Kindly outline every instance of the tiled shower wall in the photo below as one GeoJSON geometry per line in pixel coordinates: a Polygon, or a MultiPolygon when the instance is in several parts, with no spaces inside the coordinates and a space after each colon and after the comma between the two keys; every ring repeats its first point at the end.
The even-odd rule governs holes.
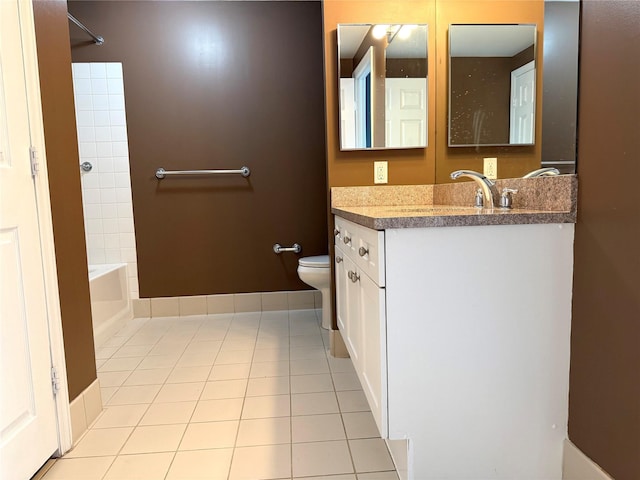
{"type": "Polygon", "coordinates": [[[72,67],[80,159],[80,163],[89,162],[93,168],[88,172],[81,172],[88,261],[90,265],[126,263],[130,290],[132,298],[138,298],[138,282],[136,248],[132,205],[122,63],[73,63],[72,67]]]}

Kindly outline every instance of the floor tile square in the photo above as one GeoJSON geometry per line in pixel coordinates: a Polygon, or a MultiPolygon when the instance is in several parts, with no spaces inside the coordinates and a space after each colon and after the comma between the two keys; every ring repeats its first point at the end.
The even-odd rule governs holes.
{"type": "Polygon", "coordinates": [[[357,473],[368,472],[393,471],[395,467],[392,460],[385,443],[380,437],[373,439],[361,439],[349,441],[353,462],[357,473]]]}
{"type": "Polygon", "coordinates": [[[135,369],[146,357],[127,357],[125,358],[112,358],[108,360],[101,366],[100,370],[101,372],[124,371],[130,371],[135,369]]]}
{"type": "Polygon", "coordinates": [[[122,449],[121,454],[130,454],[153,453],[178,450],[177,449],[187,424],[179,424],[177,425],[168,425],[138,426],[132,433],[122,449]]]}
{"type": "Polygon", "coordinates": [[[336,400],[336,396],[334,392],[324,392],[320,393],[296,394],[291,394],[292,410],[292,415],[313,415],[322,414],[339,413],[338,404],[336,400]]]}
{"type": "Polygon", "coordinates": [[[324,346],[321,334],[314,335],[308,335],[290,336],[290,343],[291,347],[320,347],[324,346]]]}
{"type": "Polygon", "coordinates": [[[128,386],[145,385],[154,385],[163,384],[166,380],[171,370],[170,368],[162,368],[158,369],[137,369],[132,372],[125,381],[124,385],[128,386]]]}
{"type": "Polygon", "coordinates": [[[324,346],[306,347],[290,347],[290,360],[305,359],[316,358],[327,359],[327,353],[324,346]]]}
{"type": "Polygon", "coordinates": [[[253,356],[253,350],[232,350],[228,351],[220,351],[215,359],[215,365],[232,364],[238,364],[251,363],[253,356]]]}
{"type": "Polygon", "coordinates": [[[290,395],[277,395],[275,396],[269,396],[247,397],[244,401],[244,406],[242,412],[242,419],[263,418],[279,417],[290,416],[291,412],[290,405],[290,395]]]}
{"type": "Polygon", "coordinates": [[[246,394],[247,397],[254,396],[281,395],[289,393],[289,377],[285,376],[280,377],[271,377],[253,378],[249,379],[246,394]]]}
{"type": "Polygon", "coordinates": [[[364,473],[358,473],[358,480],[398,480],[399,477],[395,471],[385,471],[387,472],[364,473]]]}
{"type": "Polygon", "coordinates": [[[100,371],[97,375],[100,382],[100,387],[118,387],[122,385],[131,373],[131,371],[126,371],[104,372],[100,371]]]}
{"type": "Polygon", "coordinates": [[[253,362],[259,363],[262,362],[276,362],[285,361],[289,360],[289,348],[269,348],[267,349],[256,349],[253,358],[253,362]]]}
{"type": "Polygon", "coordinates": [[[260,362],[252,364],[250,374],[250,378],[268,377],[285,376],[289,375],[289,361],[281,361],[279,362],[260,362]]]}
{"type": "Polygon", "coordinates": [[[236,379],[234,380],[225,380],[209,382],[206,383],[200,398],[202,400],[233,398],[243,398],[245,395],[247,387],[247,379],[236,379]]]}
{"type": "Polygon", "coordinates": [[[149,406],[146,412],[139,422],[141,426],[155,425],[184,424],[188,423],[190,420],[196,405],[197,401],[188,401],[186,402],[160,403],[154,403],[149,406]]]}
{"type": "Polygon", "coordinates": [[[332,375],[336,391],[361,390],[363,389],[356,373],[346,372],[341,373],[337,372],[332,375]]]}
{"type": "Polygon", "coordinates": [[[152,347],[149,345],[124,345],[117,350],[112,356],[112,358],[135,357],[140,357],[144,356],[148,354],[152,347]]]}
{"type": "Polygon", "coordinates": [[[208,366],[192,366],[188,367],[175,367],[171,372],[165,383],[182,383],[201,382],[205,382],[207,379],[212,368],[208,366]]]}
{"type": "Polygon", "coordinates": [[[139,364],[138,369],[150,369],[169,368],[173,368],[176,364],[179,357],[176,355],[170,354],[172,355],[154,355],[145,357],[139,364]]]}
{"type": "Polygon", "coordinates": [[[367,411],[368,412],[360,412],[342,413],[343,420],[348,439],[371,438],[375,438],[380,436],[373,416],[371,412],[367,411]]]}
{"type": "Polygon", "coordinates": [[[316,375],[299,375],[291,376],[291,393],[307,393],[330,392],[334,392],[334,386],[331,375],[327,374],[320,374],[316,375]]]}
{"type": "Polygon", "coordinates": [[[111,467],[104,478],[104,480],[164,480],[172,460],[174,452],[168,453],[158,453],[135,455],[119,455],[114,461],[111,467]]]}
{"type": "Polygon", "coordinates": [[[106,401],[106,405],[114,405],[137,404],[151,403],[156,396],[162,385],[145,385],[143,386],[122,386],[106,401]]]}
{"type": "Polygon", "coordinates": [[[216,449],[214,450],[182,451],[177,452],[169,470],[166,480],[226,480],[229,472],[232,457],[233,449],[216,449]]]}
{"type": "Polygon", "coordinates": [[[209,422],[229,420],[239,420],[240,418],[243,404],[243,398],[238,399],[227,399],[205,400],[199,401],[192,417],[191,422],[209,422]]]}
{"type": "Polygon", "coordinates": [[[232,364],[230,365],[214,365],[209,376],[210,381],[237,379],[244,379],[249,378],[249,375],[251,364],[232,364]]]}
{"type": "Polygon", "coordinates": [[[317,359],[298,359],[290,361],[291,375],[327,374],[330,372],[328,364],[326,359],[319,358],[317,359]]]}
{"type": "Polygon", "coordinates": [[[233,457],[229,479],[234,480],[276,479],[285,478],[290,478],[291,472],[291,448],[289,444],[277,445],[246,447],[240,447],[236,448],[233,457]]]}
{"type": "Polygon", "coordinates": [[[114,456],[107,456],[105,457],[75,458],[63,458],[56,460],[53,466],[49,469],[44,477],[44,480],[101,480],[115,458],[114,456]]]}
{"type": "Polygon", "coordinates": [[[84,435],[73,449],[65,454],[65,458],[69,458],[116,455],[120,450],[127,440],[133,429],[132,427],[124,427],[121,428],[94,429],[90,430],[84,435]]]}
{"type": "Polygon", "coordinates": [[[357,391],[341,391],[336,393],[341,412],[346,412],[369,411],[370,409],[365,394],[361,389],[357,391]]]}
{"type": "Polygon", "coordinates": [[[346,441],[332,441],[328,442],[300,443],[292,445],[292,463],[294,476],[304,476],[341,474],[354,472],[348,446],[346,441]]]}
{"type": "Polygon", "coordinates": [[[355,371],[351,358],[339,358],[328,356],[327,358],[331,372],[334,373],[355,373],[355,371]]]}
{"type": "Polygon", "coordinates": [[[291,417],[292,425],[292,443],[299,443],[338,440],[342,440],[346,439],[345,432],[342,421],[342,417],[338,414],[328,414],[326,415],[297,416],[291,417]]]}
{"type": "Polygon", "coordinates": [[[235,442],[238,429],[239,421],[235,420],[231,421],[210,422],[200,423],[193,423],[188,425],[183,438],[180,444],[179,450],[200,450],[205,449],[234,447],[235,442]]]}
{"type": "Polygon", "coordinates": [[[163,385],[154,401],[156,403],[180,402],[187,401],[196,401],[199,399],[205,384],[205,382],[191,382],[193,383],[167,384],[163,385]]]}
{"type": "Polygon", "coordinates": [[[191,366],[210,366],[214,364],[215,359],[217,355],[217,352],[185,352],[180,358],[176,364],[176,366],[182,367],[191,366]]]}
{"type": "Polygon", "coordinates": [[[239,447],[264,445],[287,444],[291,443],[291,426],[290,417],[279,417],[277,418],[268,418],[241,420],[236,444],[239,447]]]}
{"type": "Polygon", "coordinates": [[[136,426],[145,413],[148,407],[147,403],[137,405],[126,405],[105,407],[103,411],[91,428],[95,429],[121,427],[129,427],[136,426]]]}

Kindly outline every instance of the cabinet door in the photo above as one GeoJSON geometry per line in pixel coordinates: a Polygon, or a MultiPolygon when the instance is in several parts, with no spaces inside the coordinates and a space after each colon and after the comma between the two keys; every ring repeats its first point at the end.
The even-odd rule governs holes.
{"type": "Polygon", "coordinates": [[[360,373],[362,366],[362,354],[361,352],[363,343],[362,336],[361,301],[361,288],[359,280],[360,274],[357,269],[355,264],[349,257],[345,257],[346,295],[347,304],[346,307],[346,338],[344,338],[346,344],[356,371],[360,373]]]}
{"type": "Polygon", "coordinates": [[[388,437],[387,406],[386,336],[386,319],[385,290],[379,287],[366,275],[361,275],[359,292],[360,314],[359,336],[360,346],[360,366],[358,373],[367,399],[382,438],[388,437]]]}

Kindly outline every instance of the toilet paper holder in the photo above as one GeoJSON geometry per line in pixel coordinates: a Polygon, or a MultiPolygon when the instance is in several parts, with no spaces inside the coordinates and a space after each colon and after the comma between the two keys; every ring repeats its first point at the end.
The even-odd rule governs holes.
{"type": "Polygon", "coordinates": [[[302,249],[301,245],[297,243],[294,243],[293,246],[289,247],[284,247],[282,246],[278,243],[277,243],[273,245],[273,251],[277,254],[279,254],[285,252],[289,252],[300,253],[302,249]]]}

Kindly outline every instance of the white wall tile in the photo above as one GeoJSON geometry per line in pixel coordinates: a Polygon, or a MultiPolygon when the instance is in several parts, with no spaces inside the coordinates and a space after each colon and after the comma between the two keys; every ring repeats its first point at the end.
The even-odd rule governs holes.
{"type": "Polygon", "coordinates": [[[108,110],[110,109],[109,104],[109,99],[108,95],[100,95],[94,94],[92,97],[93,109],[96,110],[108,110]]]}
{"type": "Polygon", "coordinates": [[[121,203],[117,204],[117,212],[118,218],[133,218],[133,214],[132,207],[130,203],[121,203]]]}
{"type": "Polygon", "coordinates": [[[134,248],[136,247],[134,234],[128,233],[120,233],[119,236],[120,246],[123,248],[134,248]]]}
{"type": "MultiPolygon", "coordinates": [[[[110,126],[110,116],[108,111],[95,111],[94,109],[93,113],[94,121],[95,126],[110,126]]],[[[112,140],[113,138],[113,132],[112,134],[112,140]]]]}
{"type": "Polygon", "coordinates": [[[126,120],[125,113],[122,109],[118,111],[110,111],[110,115],[111,123],[112,126],[122,126],[126,125],[126,120]]]}
{"type": "Polygon", "coordinates": [[[121,248],[120,241],[120,234],[104,234],[106,235],[102,235],[104,247],[108,249],[119,249],[121,248]]]}
{"type": "Polygon", "coordinates": [[[96,148],[96,144],[93,142],[79,142],[79,155],[82,160],[93,158],[97,157],[96,148]]]}
{"type": "Polygon", "coordinates": [[[91,86],[91,82],[89,78],[79,78],[74,80],[73,84],[74,88],[74,95],[78,96],[79,95],[92,95],[91,86]]]}
{"type": "MultiPolygon", "coordinates": [[[[109,93],[107,85],[107,80],[104,78],[93,78],[92,76],[91,83],[91,89],[93,95],[106,95],[109,93]]],[[[112,93],[117,93],[116,91],[112,93]]]]}
{"type": "Polygon", "coordinates": [[[118,62],[110,62],[105,64],[106,70],[106,78],[117,78],[122,79],[123,75],[122,64],[118,62]]]}
{"type": "Polygon", "coordinates": [[[90,219],[98,219],[102,218],[102,206],[99,204],[86,204],[84,207],[84,214],[85,218],[90,219]]]}
{"type": "Polygon", "coordinates": [[[130,188],[123,187],[121,188],[116,188],[116,198],[117,202],[130,202],[132,201],[131,192],[130,188]]]}
{"type": "Polygon", "coordinates": [[[130,186],[130,176],[128,172],[126,173],[119,172],[114,174],[115,184],[116,188],[125,188],[129,186],[130,186]]]}
{"type": "Polygon", "coordinates": [[[100,142],[112,142],[111,129],[109,126],[100,126],[98,127],[93,127],[95,131],[95,141],[100,142]]]}
{"type": "Polygon", "coordinates": [[[112,218],[114,219],[104,219],[102,223],[103,223],[103,228],[104,233],[119,233],[119,223],[118,219],[112,218]]]}
{"type": "MultiPolygon", "coordinates": [[[[96,142],[96,154],[98,158],[112,158],[112,147],[110,142],[96,142]]],[[[113,162],[111,160],[111,166],[110,171],[113,171],[113,165],[112,167],[113,162]]],[[[100,171],[105,171],[104,169],[100,171]]]]}
{"type": "Polygon", "coordinates": [[[120,249],[105,249],[105,259],[107,263],[119,263],[122,261],[121,257],[121,253],[120,249]]]}
{"type": "Polygon", "coordinates": [[[78,126],[94,126],[93,113],[92,111],[77,111],[76,114],[76,121],[78,126]]]}
{"type": "Polygon", "coordinates": [[[134,262],[136,259],[136,250],[133,248],[121,248],[121,261],[126,262],[134,262]]]}
{"type": "Polygon", "coordinates": [[[118,229],[119,227],[121,233],[126,233],[130,232],[133,233],[134,231],[134,223],[132,218],[128,219],[118,219],[118,229]]]}
{"type": "Polygon", "coordinates": [[[128,157],[129,153],[128,146],[127,142],[114,142],[116,141],[112,142],[113,153],[114,157],[126,157],[128,163],[128,157]]]}
{"type": "Polygon", "coordinates": [[[126,142],[127,140],[127,134],[126,127],[122,126],[113,126],[111,127],[112,137],[112,141],[119,142],[126,142]]]}
{"type": "Polygon", "coordinates": [[[102,234],[104,233],[102,220],[98,219],[85,219],[85,229],[87,234],[102,234]]]}
{"type": "MultiPolygon", "coordinates": [[[[128,157],[115,157],[115,155],[113,159],[114,165],[114,172],[121,173],[125,173],[129,176],[129,161],[128,157]]],[[[130,197],[129,200],[130,202],[130,197]]]]}
{"type": "Polygon", "coordinates": [[[116,186],[114,173],[102,173],[101,172],[99,181],[100,183],[100,187],[103,188],[113,188],[116,186]]]}
{"type": "Polygon", "coordinates": [[[72,69],[74,81],[77,79],[83,79],[90,78],[90,65],[87,63],[72,63],[72,69]]]}
{"type": "Polygon", "coordinates": [[[108,93],[111,94],[120,94],[124,95],[124,87],[122,79],[115,78],[117,79],[109,79],[107,80],[108,86],[108,93]]]}
{"type": "Polygon", "coordinates": [[[104,248],[105,248],[105,236],[101,234],[88,234],[87,236],[87,240],[92,247],[97,249],[104,248]]]}
{"type": "Polygon", "coordinates": [[[86,127],[78,126],[78,142],[94,142],[96,139],[96,135],[95,128],[90,126],[86,127]]]}
{"type": "Polygon", "coordinates": [[[97,152],[98,156],[97,165],[98,172],[101,174],[108,173],[114,173],[114,163],[112,158],[108,155],[100,155],[107,153],[109,149],[101,148],[101,144],[99,142],[97,145],[97,152]]]}
{"type": "Polygon", "coordinates": [[[102,217],[103,219],[114,218],[118,218],[118,213],[117,204],[103,204],[105,205],[101,205],[102,209],[102,217]]]}
{"type": "Polygon", "coordinates": [[[90,70],[90,74],[92,79],[100,79],[98,78],[107,79],[107,71],[105,63],[98,62],[100,63],[89,63],[90,70]]]}
{"type": "MultiPolygon", "coordinates": [[[[81,172],[81,178],[82,188],[100,188],[99,179],[97,172],[81,172]]],[[[90,160],[94,160],[89,158],[89,159],[81,157],[80,161],[90,160]]]]}
{"type": "Polygon", "coordinates": [[[113,95],[108,95],[109,106],[110,110],[124,110],[125,108],[124,94],[116,94],[115,95],[111,94],[113,95]]]}
{"type": "Polygon", "coordinates": [[[93,101],[92,103],[93,97],[90,95],[78,95],[75,100],[75,106],[77,111],[93,111],[93,101]]]}
{"type": "Polygon", "coordinates": [[[117,203],[116,190],[115,188],[106,188],[98,190],[100,191],[100,201],[104,204],[108,204],[117,203]]]}
{"type": "Polygon", "coordinates": [[[97,204],[101,203],[101,189],[84,189],[82,195],[84,204],[97,204]]]}

